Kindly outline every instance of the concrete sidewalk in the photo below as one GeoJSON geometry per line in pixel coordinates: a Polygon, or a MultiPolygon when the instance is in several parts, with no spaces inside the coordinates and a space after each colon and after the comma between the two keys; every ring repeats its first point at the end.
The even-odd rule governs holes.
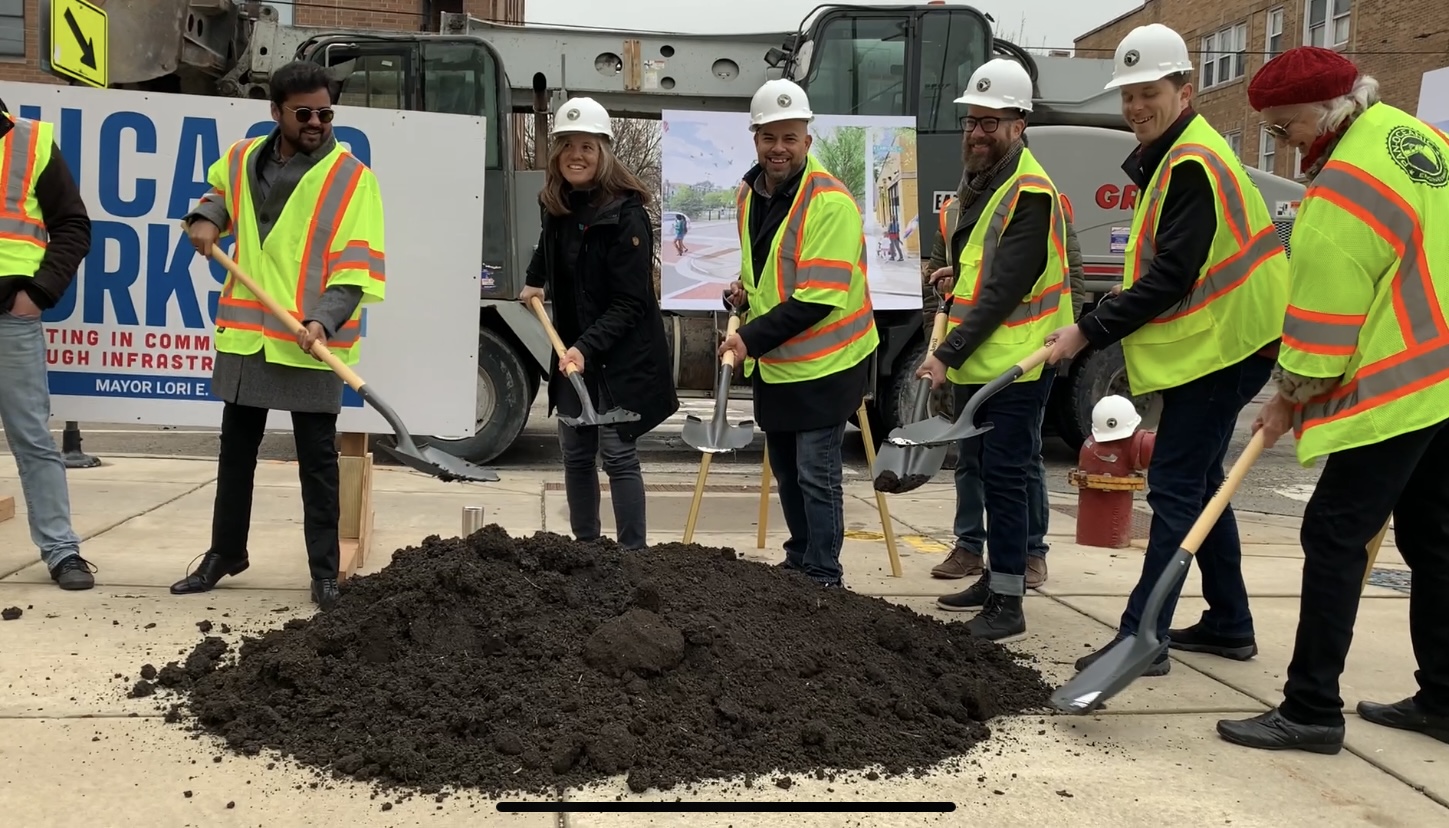
{"type": "MultiPolygon", "coordinates": [[[[312,776],[275,757],[240,758],[160,721],[153,704],[124,697],[142,663],[177,660],[200,640],[199,621],[230,627],[229,642],[311,613],[295,464],[263,463],[258,472],[249,570],[208,595],[175,597],[166,590],[208,546],[215,461],[109,457],[107,466],[70,474],[75,520],[86,557],[99,566],[95,590],[68,594],[53,585],[30,541],[13,458],[0,454],[0,495],[15,495],[18,515],[0,524],[0,607],[20,607],[24,616],[0,626],[0,808],[5,824],[20,826],[346,825],[705,826],[969,825],[1174,826],[1428,826],[1449,824],[1449,747],[1426,737],[1376,727],[1349,716],[1348,750],[1334,757],[1252,751],[1224,743],[1213,732],[1216,719],[1248,716],[1278,701],[1295,631],[1301,563],[1296,524],[1286,519],[1239,514],[1261,655],[1248,663],[1178,654],[1169,676],[1138,680],[1098,716],[1034,716],[992,723],[999,736],[976,749],[969,772],[910,781],[845,784],[800,780],[789,790],[756,787],[752,796],[766,800],[954,801],[958,810],[945,815],[715,815],[501,814],[477,797],[412,798],[385,811],[366,787],[338,783],[311,788],[312,776]]],[[[459,531],[462,506],[480,505],[511,534],[569,530],[559,471],[502,470],[499,484],[444,484],[410,471],[378,467],[375,473],[376,542],[365,572],[386,566],[394,549],[459,531]]],[[[1049,584],[1027,600],[1029,637],[1009,647],[1036,656],[1050,682],[1066,681],[1074,659],[1106,642],[1140,569],[1140,552],[1073,545],[1072,517],[1053,513],[1049,584]]],[[[850,588],[934,614],[933,598],[966,585],[929,578],[950,543],[951,487],[935,485],[889,500],[905,577],[892,578],[869,483],[848,482],[846,576],[850,588]]],[[[1408,600],[1404,592],[1369,586],[1341,690],[1350,712],[1357,700],[1394,701],[1412,693],[1414,662],[1407,632],[1408,600]]],[[[714,474],[694,541],[736,548],[751,558],[774,562],[785,532],[778,506],[772,506],[766,550],[755,549],[756,475],[714,474]]],[[[694,476],[647,471],[652,541],[680,539],[694,476]]],[[[574,794],[573,800],[738,800],[740,795],[715,787],[633,796],[621,782],[574,794]]],[[[1177,619],[1189,624],[1204,607],[1196,571],[1190,577],[1177,619]]],[[[1390,538],[1377,563],[1380,569],[1404,570],[1390,538]]]]}

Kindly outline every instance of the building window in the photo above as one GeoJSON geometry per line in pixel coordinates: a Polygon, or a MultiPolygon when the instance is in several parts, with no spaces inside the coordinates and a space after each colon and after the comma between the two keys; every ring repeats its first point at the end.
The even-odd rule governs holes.
{"type": "Polygon", "coordinates": [[[1224,84],[1242,77],[1245,72],[1245,57],[1247,45],[1247,24],[1239,24],[1222,29],[1207,36],[1202,39],[1202,87],[1205,89],[1224,84]]]}
{"type": "Polygon", "coordinates": [[[1276,141],[1264,125],[1260,131],[1259,169],[1269,173],[1274,173],[1276,165],[1276,141]]]}
{"type": "Polygon", "coordinates": [[[1347,44],[1350,32],[1351,0],[1306,0],[1307,4],[1305,41],[1307,45],[1323,47],[1339,47],[1347,44]]]}
{"type": "Polygon", "coordinates": [[[1283,51],[1283,46],[1285,22],[1285,10],[1280,7],[1269,11],[1265,22],[1266,38],[1265,49],[1266,57],[1270,59],[1283,51]]]}
{"type": "Polygon", "coordinates": [[[1223,134],[1224,138],[1236,156],[1241,158],[1242,152],[1242,135],[1240,131],[1232,131],[1223,134]]]}
{"type": "Polygon", "coordinates": [[[25,57],[25,25],[24,0],[0,0],[0,56],[9,57],[25,57]]]}

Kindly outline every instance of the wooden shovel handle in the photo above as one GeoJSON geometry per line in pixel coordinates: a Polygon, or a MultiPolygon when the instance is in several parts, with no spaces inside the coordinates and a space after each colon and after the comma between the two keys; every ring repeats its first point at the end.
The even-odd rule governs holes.
{"type": "MultiPolygon", "coordinates": [[[[731,336],[735,334],[740,326],[739,314],[731,312],[727,325],[725,336],[726,341],[731,336]]],[[[732,350],[726,352],[722,358],[722,363],[732,369],[735,367],[736,357],[735,352],[732,350]]]]}
{"type": "MultiPolygon", "coordinates": [[[[540,321],[558,356],[561,360],[565,357],[567,350],[552,323],[541,300],[536,296],[529,299],[530,306],[540,321]]],[[[574,373],[578,370],[574,363],[569,363],[566,368],[566,375],[574,373]]]]}
{"type": "Polygon", "coordinates": [[[1026,374],[1035,368],[1045,363],[1050,356],[1054,347],[1049,345],[1039,349],[1031,355],[1017,363],[1017,367],[1021,370],[1022,374],[1026,374]]]}
{"type": "MultiPolygon", "coordinates": [[[[306,327],[242,271],[232,258],[222,250],[220,245],[214,243],[211,247],[211,256],[264,305],[272,314],[296,335],[306,327]]],[[[360,392],[365,383],[363,379],[352,370],[327,348],[323,341],[315,340],[311,348],[311,353],[325,363],[355,391],[360,392]]]]}
{"type": "Polygon", "coordinates": [[[945,336],[945,331],[948,321],[948,312],[944,309],[935,314],[930,340],[927,351],[928,356],[933,353],[938,348],[945,336]]]}
{"type": "Polygon", "coordinates": [[[1191,553],[1195,554],[1226,508],[1248,472],[1264,449],[1264,436],[1261,430],[1254,435],[1230,470],[1223,483],[1191,528],[1180,547],[1191,553]]]}

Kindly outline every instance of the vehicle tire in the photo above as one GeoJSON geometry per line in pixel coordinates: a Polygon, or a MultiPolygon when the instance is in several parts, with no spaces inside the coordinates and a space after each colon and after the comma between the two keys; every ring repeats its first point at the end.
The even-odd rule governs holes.
{"type": "Polygon", "coordinates": [[[479,330],[478,386],[477,419],[474,436],[452,439],[442,436],[429,436],[426,442],[450,454],[478,464],[488,463],[500,455],[516,440],[526,424],[539,383],[511,343],[497,332],[485,327],[479,330]]]}
{"type": "Polygon", "coordinates": [[[1058,435],[1074,452],[1078,451],[1091,433],[1092,411],[1098,401],[1108,395],[1119,394],[1131,400],[1143,418],[1142,429],[1154,429],[1160,412],[1161,397],[1155,393],[1136,397],[1130,393],[1123,352],[1119,342],[1105,349],[1085,351],[1074,359],[1070,375],[1054,388],[1050,403],[1049,415],[1058,435]]]}

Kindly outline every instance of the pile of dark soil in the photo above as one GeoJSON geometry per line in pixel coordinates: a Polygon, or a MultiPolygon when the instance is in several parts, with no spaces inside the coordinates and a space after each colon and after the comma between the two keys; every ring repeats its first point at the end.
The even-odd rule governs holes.
{"type": "Polygon", "coordinates": [[[157,686],[179,691],[196,727],[246,755],[274,748],[307,764],[386,786],[475,788],[488,795],[556,792],[624,773],[635,791],[744,775],[861,771],[918,774],[954,759],[991,734],[983,723],[996,716],[1046,707],[1049,689],[1038,674],[997,645],[972,639],[960,622],[943,623],[895,604],[837,589],[825,589],[789,571],[739,559],[733,550],[674,544],[631,553],[606,540],[584,545],[551,533],[513,539],[495,525],[465,540],[432,538],[401,551],[382,572],[351,581],[336,609],[245,640],[234,663],[225,658],[226,642],[209,636],[182,663],[149,670],[134,695],[151,695],[157,686]]]}

